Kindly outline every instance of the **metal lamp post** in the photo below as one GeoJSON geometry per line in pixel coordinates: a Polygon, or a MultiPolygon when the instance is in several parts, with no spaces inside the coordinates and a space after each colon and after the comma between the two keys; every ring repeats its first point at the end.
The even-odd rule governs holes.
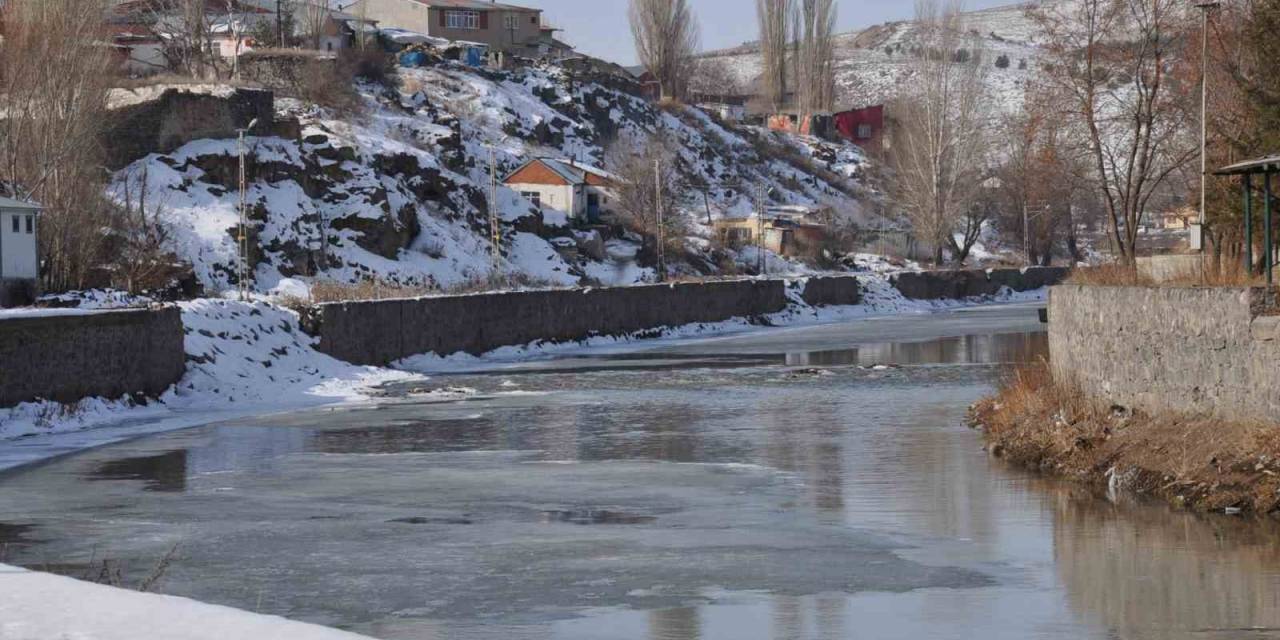
{"type": "Polygon", "coordinates": [[[238,280],[240,301],[245,302],[249,299],[248,280],[247,186],[245,135],[257,125],[258,120],[254,118],[245,128],[237,130],[238,136],[237,146],[239,162],[239,222],[238,239],[239,243],[238,280]]]}

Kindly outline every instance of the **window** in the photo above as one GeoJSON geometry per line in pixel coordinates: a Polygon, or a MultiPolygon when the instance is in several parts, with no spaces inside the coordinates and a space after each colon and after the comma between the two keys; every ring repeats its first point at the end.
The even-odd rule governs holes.
{"type": "Polygon", "coordinates": [[[28,234],[34,234],[34,216],[28,215],[26,217],[25,232],[28,234]]]}
{"type": "Polygon", "coordinates": [[[537,192],[521,192],[521,196],[529,200],[536,207],[540,209],[541,207],[541,194],[537,192]]]}
{"type": "Polygon", "coordinates": [[[480,28],[480,13],[477,11],[467,11],[451,10],[445,12],[445,27],[453,29],[466,29],[475,30],[480,28]]]}
{"type": "Polygon", "coordinates": [[[857,131],[857,137],[864,140],[872,138],[873,134],[873,127],[869,124],[859,124],[857,131]]]}
{"type": "Polygon", "coordinates": [[[20,232],[20,223],[18,215],[11,215],[12,225],[12,232],[16,234],[20,232]]]}
{"type": "Polygon", "coordinates": [[[504,25],[505,29],[513,31],[519,29],[519,17],[516,15],[504,15],[504,25]]]}

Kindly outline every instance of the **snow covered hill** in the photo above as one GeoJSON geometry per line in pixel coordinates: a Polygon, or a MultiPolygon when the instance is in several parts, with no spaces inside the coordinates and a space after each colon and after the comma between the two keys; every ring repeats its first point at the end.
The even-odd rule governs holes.
{"type": "MultiPolygon", "coordinates": [[[[885,103],[895,98],[910,73],[907,63],[910,52],[918,40],[914,21],[897,21],[837,36],[836,77],[841,106],[856,107],[885,103]]],[[[964,28],[980,41],[981,63],[988,67],[987,80],[998,108],[1011,110],[1020,106],[1028,79],[1037,72],[1036,62],[1040,52],[1041,33],[1025,11],[1033,3],[1021,3],[969,12],[964,15],[964,28]],[[1003,58],[1009,62],[1006,68],[997,67],[996,63],[1003,58]]],[[[736,49],[706,54],[727,62],[744,85],[752,84],[762,71],[757,47],[747,45],[736,49]]]]}
{"type": "MultiPolygon", "coordinates": [[[[497,72],[446,64],[398,71],[394,88],[375,83],[359,86],[366,112],[352,117],[294,100],[276,100],[280,117],[296,118],[301,126],[301,140],[272,137],[249,138],[249,199],[254,288],[266,292],[289,280],[379,281],[419,287],[448,288],[491,279],[488,212],[489,148],[494,149],[500,177],[533,157],[565,158],[604,167],[609,146],[633,147],[658,134],[673,143],[682,175],[709,188],[684,204],[691,232],[686,253],[674,262],[677,273],[716,274],[726,260],[711,247],[707,217],[750,213],[757,188],[772,188],[774,204],[831,204],[847,216],[865,216],[864,159],[856,147],[788,137],[757,130],[730,128],[691,108],[660,108],[620,89],[576,77],[558,67],[497,72]]],[[[238,177],[235,140],[196,140],[170,153],[150,155],[117,172],[110,194],[120,202],[144,200],[165,224],[178,257],[191,261],[207,293],[234,287],[239,248],[233,233],[238,221],[238,177]]],[[[652,264],[638,257],[638,236],[572,228],[564,215],[542,214],[518,194],[503,187],[497,192],[503,239],[502,275],[546,285],[629,284],[653,277],[652,264]]]]}

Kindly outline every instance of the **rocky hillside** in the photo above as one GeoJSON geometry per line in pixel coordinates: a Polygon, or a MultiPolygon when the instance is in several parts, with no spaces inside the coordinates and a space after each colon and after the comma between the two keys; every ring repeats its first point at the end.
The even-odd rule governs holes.
{"type": "MultiPolygon", "coordinates": [[[[632,95],[626,85],[608,77],[591,78],[556,67],[492,72],[443,63],[425,68],[401,69],[385,82],[358,86],[363,109],[354,115],[295,100],[276,99],[276,120],[298,123],[248,140],[251,259],[256,289],[266,291],[299,280],[376,281],[410,286],[448,288],[491,278],[488,213],[489,149],[494,149],[500,176],[535,156],[557,157],[604,167],[611,145],[633,146],[658,133],[674,143],[681,172],[691,182],[710,186],[681,200],[691,229],[686,251],[673,262],[676,273],[714,274],[755,260],[713,247],[706,218],[750,212],[756,187],[771,187],[777,204],[832,204],[845,216],[861,220],[873,195],[861,185],[866,162],[857,148],[726,126],[691,108],[661,109],[632,95]]],[[[235,286],[238,248],[233,232],[238,220],[238,169],[234,139],[195,139],[167,153],[150,153],[116,172],[111,195],[120,202],[142,201],[161,221],[178,256],[191,262],[207,293],[235,286]]],[[[640,251],[639,237],[614,229],[577,229],[561,215],[542,215],[515,192],[500,187],[497,205],[502,222],[502,275],[525,281],[553,284],[626,284],[653,278],[652,261],[640,251]]]]}
{"type": "MultiPolygon", "coordinates": [[[[916,24],[911,21],[898,21],[875,26],[860,31],[842,34],[837,37],[837,84],[842,106],[855,107],[885,103],[895,98],[909,75],[908,54],[917,42],[916,24]]],[[[1036,71],[1040,37],[1038,27],[1026,16],[1027,2],[1007,6],[968,12],[964,18],[965,28],[980,41],[982,63],[988,67],[987,81],[998,106],[1009,110],[1020,106],[1028,77],[1036,71]],[[1008,61],[1007,67],[996,65],[1003,59],[1008,61]]],[[[709,53],[709,57],[725,60],[744,84],[752,84],[762,71],[758,48],[747,45],[735,49],[709,53]]]]}

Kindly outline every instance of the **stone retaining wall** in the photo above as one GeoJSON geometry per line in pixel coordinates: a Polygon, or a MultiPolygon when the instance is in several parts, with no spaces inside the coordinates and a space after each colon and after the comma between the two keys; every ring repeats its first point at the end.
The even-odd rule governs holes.
{"type": "Polygon", "coordinates": [[[222,87],[211,93],[204,87],[188,87],[176,86],[146,93],[135,103],[109,110],[103,138],[107,152],[106,165],[112,169],[119,169],[151,153],[169,153],[194,140],[207,139],[234,139],[237,135],[237,129],[245,127],[255,119],[260,121],[254,135],[272,135],[274,123],[274,94],[270,91],[222,87]]]}
{"type": "MultiPolygon", "coordinates": [[[[308,329],[318,336],[320,351],[356,364],[385,365],[406,357],[427,353],[446,355],[462,352],[478,355],[502,347],[539,342],[571,342],[599,335],[621,335],[686,324],[719,322],[737,317],[749,317],[782,311],[787,305],[785,280],[743,280],[718,282],[609,288],[513,292],[319,305],[307,320],[308,329]]],[[[849,288],[823,283],[821,296],[833,299],[848,295],[849,288]]]]}
{"type": "Polygon", "coordinates": [[[802,299],[811,306],[843,306],[860,304],[862,300],[862,291],[857,278],[848,276],[834,276],[832,277],[811,277],[805,282],[802,299]]]}
{"type": "Polygon", "coordinates": [[[155,397],[179,381],[185,372],[184,333],[180,310],[175,307],[156,310],[127,310],[74,315],[32,316],[0,319],[0,406],[7,407],[39,399],[71,403],[87,397],[117,398],[138,394],[155,397]]]}
{"type": "Polygon", "coordinates": [[[960,299],[997,294],[1003,286],[1017,292],[1029,291],[1060,283],[1068,276],[1069,269],[1062,267],[1034,267],[1026,269],[1008,269],[912,272],[898,274],[891,277],[891,284],[907,298],[919,300],[960,299]]]}
{"type": "Polygon", "coordinates": [[[1105,401],[1150,412],[1169,411],[1211,415],[1226,419],[1280,422],[1280,316],[1265,315],[1268,308],[1265,289],[1122,287],[1066,285],[1051,289],[1049,339],[1054,377],[1057,382],[1076,385],[1085,393],[1105,401]]]}

